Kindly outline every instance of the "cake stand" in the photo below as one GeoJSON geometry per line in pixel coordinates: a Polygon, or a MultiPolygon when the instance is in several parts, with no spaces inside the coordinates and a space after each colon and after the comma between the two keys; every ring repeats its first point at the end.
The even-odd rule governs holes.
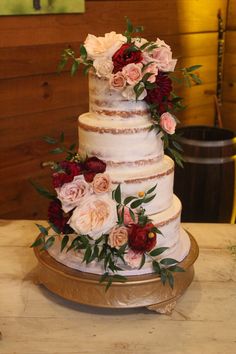
{"type": "Polygon", "coordinates": [[[127,308],[146,307],[159,313],[170,314],[176,305],[176,300],[179,298],[192,282],[194,274],[194,269],[193,265],[198,256],[199,250],[198,246],[193,236],[189,234],[191,245],[189,253],[179,265],[186,271],[184,272],[174,273],[174,287],[172,290],[169,284],[163,285],[159,277],[153,273],[137,276],[128,276],[126,283],[113,282],[109,289],[105,292],[106,282],[100,283],[100,275],[92,274],[79,271],[68,267],[58,262],[50,256],[47,251],[41,251],[37,248],[33,249],[38,260],[37,283],[42,284],[52,292],[66,299],[78,303],[97,307],[112,308],[127,308]]]}

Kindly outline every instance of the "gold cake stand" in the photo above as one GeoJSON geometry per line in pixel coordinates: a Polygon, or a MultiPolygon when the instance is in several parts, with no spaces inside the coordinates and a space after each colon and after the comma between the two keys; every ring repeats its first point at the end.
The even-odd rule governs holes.
{"type": "Polygon", "coordinates": [[[97,275],[83,272],[70,268],[58,262],[50,256],[47,251],[41,251],[37,248],[33,249],[39,262],[37,274],[37,283],[42,284],[51,291],[64,298],[81,304],[99,307],[110,308],[127,308],[146,307],[151,310],[166,314],[170,314],[176,305],[176,301],[190,285],[193,279],[194,273],[193,265],[199,254],[199,248],[193,236],[188,233],[191,243],[189,254],[185,258],[179,265],[183,268],[186,272],[174,273],[174,287],[172,290],[169,284],[163,285],[159,277],[154,274],[150,274],[137,276],[128,276],[126,283],[113,282],[110,288],[105,292],[106,283],[99,283],[100,275],[97,275]]]}

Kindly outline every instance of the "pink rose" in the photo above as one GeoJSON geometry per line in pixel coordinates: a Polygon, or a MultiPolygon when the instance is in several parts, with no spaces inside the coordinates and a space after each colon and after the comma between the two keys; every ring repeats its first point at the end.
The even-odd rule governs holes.
{"type": "Polygon", "coordinates": [[[140,253],[134,252],[133,250],[129,249],[127,253],[124,255],[124,259],[127,264],[128,265],[132,268],[139,268],[139,267],[141,263],[142,258],[142,254],[140,253]]]}
{"type": "Polygon", "coordinates": [[[80,176],[75,176],[72,182],[66,183],[61,186],[62,187],[56,188],[55,187],[57,194],[58,198],[61,202],[63,211],[67,213],[68,212],[80,204],[84,198],[90,196],[91,194],[91,188],[89,184],[85,181],[83,175],[78,175],[80,176]]]}
{"type": "Polygon", "coordinates": [[[126,243],[127,243],[128,239],[128,231],[126,227],[122,226],[120,227],[114,227],[109,234],[108,240],[108,244],[112,247],[118,249],[126,243]]]}
{"type": "Polygon", "coordinates": [[[142,78],[142,72],[141,67],[142,69],[142,64],[139,64],[131,63],[123,67],[122,72],[126,80],[129,85],[133,86],[139,82],[142,78]]]}
{"type": "MultiPolygon", "coordinates": [[[[130,211],[128,207],[126,206],[124,206],[124,225],[128,226],[134,223],[137,223],[138,221],[138,217],[136,212],[134,211],[133,211],[135,218],[135,220],[133,220],[130,214],[130,211]]],[[[122,212],[122,209],[120,209],[119,212],[120,216],[122,212]]]]}
{"type": "Polygon", "coordinates": [[[111,228],[115,225],[117,220],[116,207],[116,203],[112,200],[110,196],[106,195],[96,196],[98,195],[93,195],[89,198],[84,199],[83,203],[76,208],[73,212],[72,216],[68,222],[72,229],[79,234],[88,235],[92,237],[95,240],[103,234],[109,232],[111,228]]]}
{"type": "Polygon", "coordinates": [[[100,194],[105,193],[109,191],[111,186],[111,180],[108,174],[103,173],[99,173],[97,174],[96,174],[93,180],[92,185],[93,190],[95,194],[100,194]]]}
{"type": "Polygon", "coordinates": [[[152,83],[154,83],[156,81],[156,77],[158,73],[158,66],[156,62],[154,62],[150,64],[145,68],[143,72],[143,76],[147,73],[151,73],[152,75],[146,80],[152,83]]]}
{"type": "Polygon", "coordinates": [[[152,57],[156,62],[159,70],[164,71],[162,72],[174,71],[175,66],[177,61],[176,59],[172,59],[172,53],[170,49],[166,47],[162,46],[158,48],[155,48],[152,52],[152,57]]]}
{"type": "Polygon", "coordinates": [[[166,112],[162,114],[160,118],[160,125],[163,130],[167,133],[172,135],[173,134],[175,133],[176,121],[175,119],[170,113],[166,112]]]}
{"type": "Polygon", "coordinates": [[[122,73],[120,71],[113,75],[111,75],[109,82],[111,90],[112,89],[117,91],[121,91],[124,88],[126,84],[126,80],[122,73]]]}

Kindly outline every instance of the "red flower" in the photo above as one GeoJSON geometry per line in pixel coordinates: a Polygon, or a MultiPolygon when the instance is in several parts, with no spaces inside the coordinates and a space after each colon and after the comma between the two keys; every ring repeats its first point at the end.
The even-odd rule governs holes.
{"type": "Polygon", "coordinates": [[[53,187],[56,188],[61,187],[63,184],[71,182],[74,178],[76,176],[82,173],[82,169],[83,169],[82,165],[75,162],[65,161],[64,161],[60,163],[60,167],[61,167],[63,171],[53,173],[52,178],[53,187]]]}
{"type": "Polygon", "coordinates": [[[67,233],[72,233],[73,231],[69,225],[67,223],[71,215],[71,213],[65,214],[62,209],[61,206],[61,202],[57,199],[50,202],[48,210],[48,218],[49,222],[53,224],[58,230],[58,231],[66,234],[67,233]]]}
{"type": "Polygon", "coordinates": [[[172,82],[170,78],[165,74],[161,72],[157,75],[155,85],[156,83],[156,88],[149,90],[147,90],[147,96],[145,97],[145,101],[150,104],[156,103],[155,104],[157,105],[158,109],[158,113],[162,114],[163,113],[167,111],[169,109],[173,108],[173,105],[170,98],[170,94],[172,90],[172,82]]]}
{"type": "Polygon", "coordinates": [[[134,51],[128,50],[133,45],[129,43],[124,43],[120,48],[113,56],[112,59],[114,66],[113,73],[117,73],[117,72],[122,70],[122,68],[128,64],[133,63],[138,63],[142,61],[142,54],[141,50],[134,51]]]}
{"type": "Polygon", "coordinates": [[[93,180],[96,174],[95,172],[85,172],[84,174],[84,178],[87,183],[91,183],[93,180]]]}
{"type": "Polygon", "coordinates": [[[84,164],[85,170],[87,170],[89,172],[99,173],[103,173],[106,169],[106,165],[103,161],[96,157],[91,157],[87,159],[84,164]]]}
{"type": "Polygon", "coordinates": [[[131,225],[129,229],[129,237],[128,242],[131,249],[136,252],[141,253],[148,252],[152,250],[155,247],[156,243],[156,234],[152,230],[155,226],[151,223],[149,223],[144,226],[143,226],[136,224],[131,225]]]}

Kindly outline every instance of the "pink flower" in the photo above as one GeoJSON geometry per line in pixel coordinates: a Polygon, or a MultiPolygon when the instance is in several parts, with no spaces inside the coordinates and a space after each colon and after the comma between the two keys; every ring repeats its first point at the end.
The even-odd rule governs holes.
{"type": "Polygon", "coordinates": [[[141,263],[142,258],[142,254],[140,253],[134,252],[133,250],[129,249],[127,253],[124,255],[124,259],[127,264],[128,265],[132,268],[139,268],[139,267],[141,263]]]}
{"type": "Polygon", "coordinates": [[[85,182],[84,177],[81,175],[77,176],[75,176],[72,182],[66,183],[61,186],[62,187],[56,188],[57,195],[62,204],[62,208],[64,212],[68,212],[77,206],[81,203],[84,197],[87,197],[91,195],[91,188],[89,184],[85,182]]]}
{"type": "Polygon", "coordinates": [[[172,59],[172,53],[170,49],[166,47],[162,46],[158,48],[155,48],[152,52],[152,57],[156,62],[159,70],[160,70],[164,72],[174,71],[175,66],[177,61],[176,59],[172,59]]]}
{"type": "Polygon", "coordinates": [[[109,82],[111,90],[112,89],[117,91],[121,91],[124,88],[126,84],[126,80],[122,73],[120,71],[113,75],[111,75],[109,82]]]}
{"type": "Polygon", "coordinates": [[[91,236],[95,240],[104,234],[110,231],[115,224],[117,220],[116,208],[116,204],[111,198],[111,197],[106,194],[101,196],[93,195],[84,199],[82,204],[77,207],[74,211],[68,223],[71,227],[76,233],[91,236]]]}
{"type": "MultiPolygon", "coordinates": [[[[137,215],[134,210],[133,213],[134,211],[135,220],[133,220],[130,214],[130,211],[128,207],[126,206],[124,206],[124,219],[123,221],[124,225],[128,226],[134,223],[137,223],[138,221],[138,217],[137,215]]],[[[122,209],[119,210],[119,215],[121,215],[122,211],[122,209]]]]}
{"type": "Polygon", "coordinates": [[[143,76],[147,73],[151,73],[152,75],[146,80],[152,83],[154,83],[156,81],[156,77],[158,73],[158,66],[156,62],[154,62],[150,64],[145,68],[143,72],[143,76]]]}
{"type": "Polygon", "coordinates": [[[160,125],[163,130],[167,133],[172,135],[173,134],[175,133],[176,121],[175,119],[170,113],[166,112],[162,114],[160,118],[160,125]]]}
{"type": "Polygon", "coordinates": [[[131,63],[123,67],[122,72],[126,80],[129,85],[133,86],[139,82],[142,78],[142,74],[141,67],[142,69],[142,64],[139,64],[131,63]]]}
{"type": "Polygon", "coordinates": [[[105,193],[109,191],[111,186],[111,180],[108,174],[102,173],[104,174],[101,173],[97,174],[96,174],[93,180],[92,185],[93,190],[95,194],[100,194],[105,193]]]}
{"type": "Polygon", "coordinates": [[[128,231],[126,227],[122,226],[120,227],[114,227],[109,234],[108,240],[108,244],[112,247],[118,249],[126,243],[127,243],[128,239],[128,231]]]}

